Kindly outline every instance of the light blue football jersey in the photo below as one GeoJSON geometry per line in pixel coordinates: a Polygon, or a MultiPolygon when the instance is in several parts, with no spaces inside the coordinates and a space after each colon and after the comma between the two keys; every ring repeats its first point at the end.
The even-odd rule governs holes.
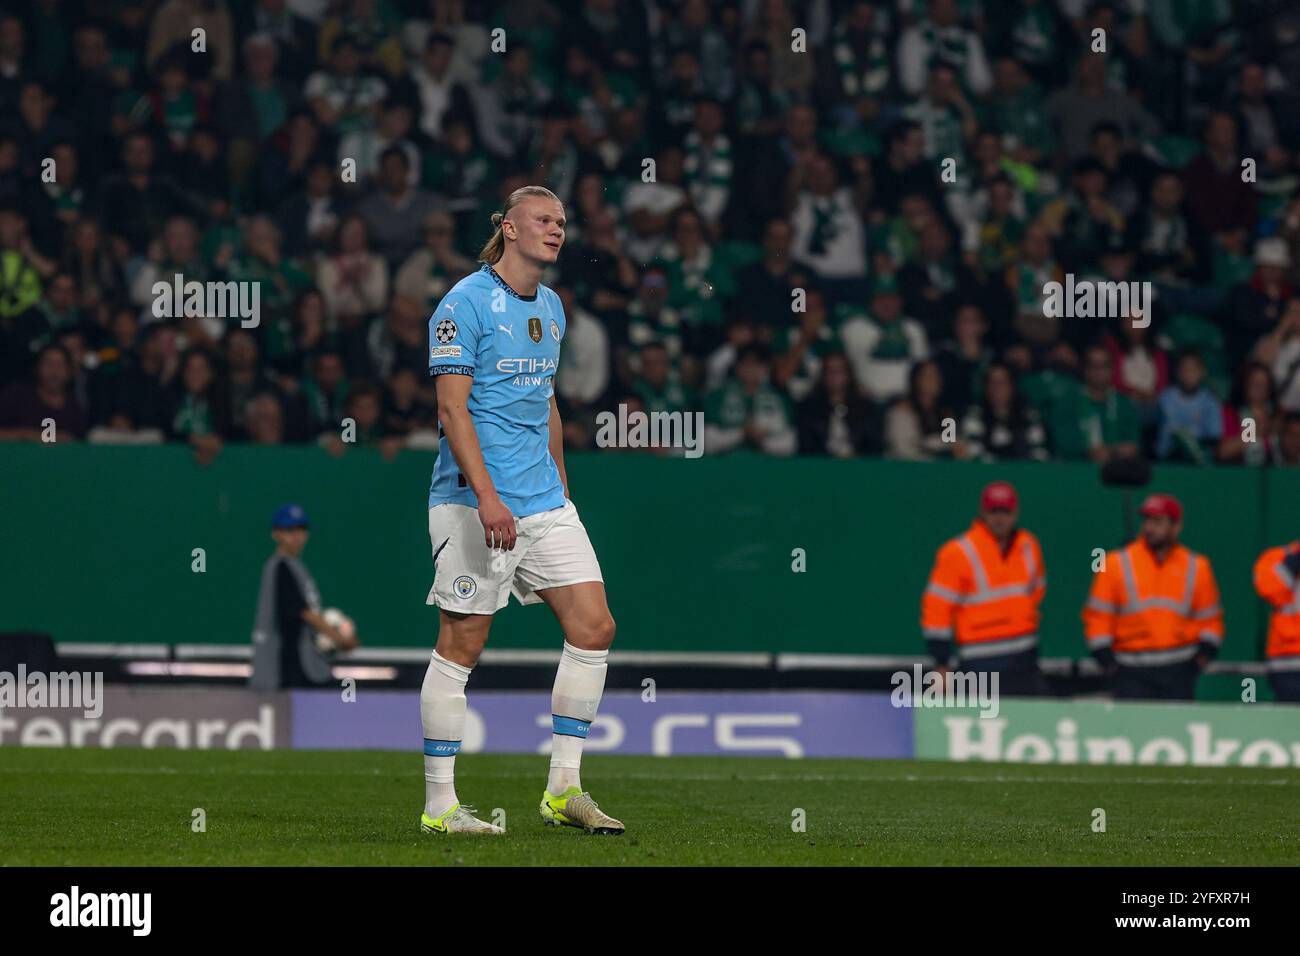
{"type": "MultiPolygon", "coordinates": [[[[536,295],[526,298],[515,293],[489,264],[458,282],[442,299],[429,320],[430,375],[459,374],[473,375],[468,405],[489,474],[500,497],[516,518],[565,506],[565,498],[559,472],[549,450],[549,422],[553,383],[566,324],[561,302],[553,290],[539,284],[536,295]]],[[[463,478],[443,434],[431,482],[429,505],[456,503],[477,507],[477,499],[463,478]]]]}

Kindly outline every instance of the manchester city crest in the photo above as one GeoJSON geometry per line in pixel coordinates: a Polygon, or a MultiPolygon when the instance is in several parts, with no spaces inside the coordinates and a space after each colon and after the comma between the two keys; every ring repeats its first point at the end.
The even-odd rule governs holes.
{"type": "Polygon", "coordinates": [[[550,325],[550,331],[553,338],[556,342],[560,342],[560,333],[558,323],[552,318],[550,325]]]}

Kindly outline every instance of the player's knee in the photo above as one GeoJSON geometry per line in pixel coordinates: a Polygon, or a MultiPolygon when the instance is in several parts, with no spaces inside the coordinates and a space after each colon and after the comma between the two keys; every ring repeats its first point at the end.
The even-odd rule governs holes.
{"type": "Polygon", "coordinates": [[[612,644],[615,632],[615,623],[612,617],[607,612],[603,617],[584,622],[577,633],[566,637],[570,644],[584,650],[604,650],[612,644]]]}

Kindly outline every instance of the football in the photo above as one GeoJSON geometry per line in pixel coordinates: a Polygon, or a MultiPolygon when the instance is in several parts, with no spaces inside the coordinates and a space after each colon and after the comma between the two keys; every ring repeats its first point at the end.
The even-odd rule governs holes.
{"type": "MultiPolygon", "coordinates": [[[[354,621],[337,608],[328,608],[323,612],[322,616],[327,623],[349,638],[353,636],[355,632],[354,621]]],[[[317,632],[315,639],[316,647],[324,653],[336,649],[336,643],[332,636],[325,632],[317,632]]]]}

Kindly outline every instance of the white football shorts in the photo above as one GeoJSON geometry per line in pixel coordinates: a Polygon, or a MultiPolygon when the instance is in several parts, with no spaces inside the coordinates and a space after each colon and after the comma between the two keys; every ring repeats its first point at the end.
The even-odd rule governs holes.
{"type": "Polygon", "coordinates": [[[517,540],[514,550],[488,549],[476,507],[450,503],[438,504],[429,509],[429,526],[435,566],[434,581],[425,603],[456,613],[492,614],[506,606],[511,592],[521,604],[541,603],[540,590],[603,579],[596,555],[574,504],[568,500],[562,507],[516,519],[517,540]]]}

